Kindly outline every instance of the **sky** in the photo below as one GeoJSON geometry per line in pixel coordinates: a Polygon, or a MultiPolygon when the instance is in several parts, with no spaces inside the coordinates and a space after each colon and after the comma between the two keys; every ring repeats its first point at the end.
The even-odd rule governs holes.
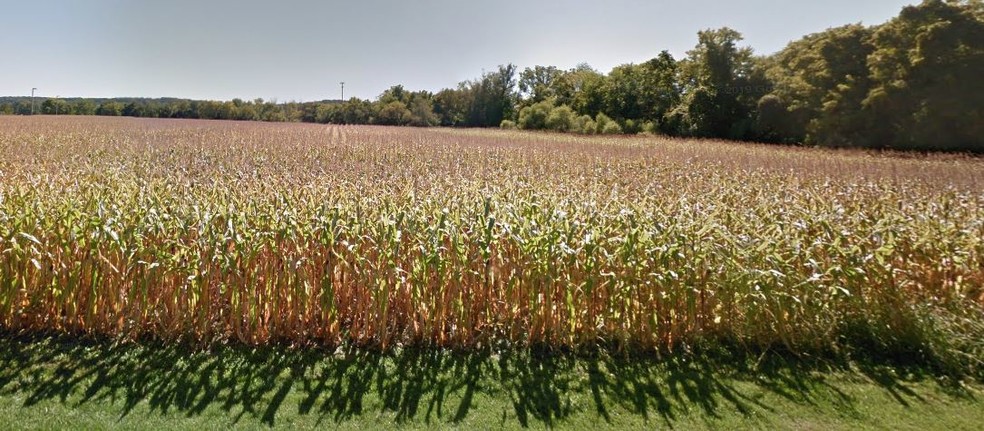
{"type": "Polygon", "coordinates": [[[728,26],[739,31],[757,54],[768,54],[805,35],[848,23],[879,24],[897,15],[903,6],[919,1],[863,0],[792,1],[788,0],[649,0],[601,0],[585,1],[511,0],[489,1],[441,0],[269,0],[0,0],[0,83],[0,96],[29,95],[33,86],[40,97],[176,97],[217,100],[262,98],[281,102],[339,99],[343,80],[345,96],[373,99],[392,85],[403,84],[407,89],[436,91],[476,77],[500,64],[512,63],[522,68],[535,65],[551,65],[567,69],[586,62],[603,73],[620,64],[646,61],[665,49],[680,59],[695,45],[698,30],[728,26]]]}

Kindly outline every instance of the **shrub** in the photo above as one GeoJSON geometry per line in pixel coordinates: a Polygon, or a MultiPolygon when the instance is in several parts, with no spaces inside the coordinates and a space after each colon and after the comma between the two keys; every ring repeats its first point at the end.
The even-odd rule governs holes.
{"type": "Polygon", "coordinates": [[[571,108],[567,106],[560,106],[552,109],[546,121],[546,127],[551,130],[562,132],[574,130],[575,119],[575,115],[571,108]]]}
{"type": "Polygon", "coordinates": [[[600,112],[596,117],[596,129],[597,133],[602,134],[622,134],[622,129],[616,122],[606,115],[600,112]]]}
{"type": "Polygon", "coordinates": [[[600,113],[595,117],[596,133],[602,133],[602,131],[606,125],[613,121],[612,119],[603,113],[600,113]]]}
{"type": "Polygon", "coordinates": [[[643,122],[640,133],[644,134],[651,135],[659,134],[659,130],[658,125],[652,121],[648,121],[644,123],[643,122]]]}
{"type": "Polygon", "coordinates": [[[520,111],[518,124],[519,128],[526,130],[541,130],[545,128],[547,119],[553,108],[553,103],[549,101],[543,101],[524,108],[520,111]]]}
{"type": "Polygon", "coordinates": [[[576,133],[587,134],[592,134],[596,133],[595,124],[594,120],[590,116],[586,115],[582,115],[574,120],[574,130],[576,133]]]}
{"type": "Polygon", "coordinates": [[[623,130],[621,126],[616,122],[612,121],[605,125],[602,129],[601,134],[609,135],[622,134],[623,130]]]}
{"type": "Polygon", "coordinates": [[[387,104],[380,109],[375,118],[374,124],[385,125],[391,125],[400,126],[408,124],[411,121],[412,113],[403,102],[395,101],[387,104]]]}
{"type": "Polygon", "coordinates": [[[640,132],[641,128],[638,123],[634,120],[630,119],[626,119],[622,128],[624,133],[629,134],[635,134],[640,132]]]}

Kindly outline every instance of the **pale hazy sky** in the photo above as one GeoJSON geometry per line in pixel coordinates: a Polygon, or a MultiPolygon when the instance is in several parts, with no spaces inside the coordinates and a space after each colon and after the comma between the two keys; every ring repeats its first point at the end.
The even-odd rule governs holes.
{"type": "Polygon", "coordinates": [[[595,0],[589,1],[505,0],[501,1],[409,0],[318,1],[310,0],[0,0],[0,95],[28,95],[34,86],[41,96],[83,97],[164,96],[226,100],[238,97],[306,101],[340,97],[338,81],[346,81],[345,95],[372,99],[391,85],[403,84],[409,89],[440,90],[509,62],[524,67],[539,64],[570,68],[583,61],[606,73],[617,64],[646,61],[665,48],[680,59],[696,42],[697,30],[729,26],[745,34],[745,42],[761,54],[773,53],[800,36],[849,23],[879,24],[898,14],[904,5],[919,2],[896,0],[837,0],[815,1],[767,0],[728,1],[718,0],[595,0]]]}

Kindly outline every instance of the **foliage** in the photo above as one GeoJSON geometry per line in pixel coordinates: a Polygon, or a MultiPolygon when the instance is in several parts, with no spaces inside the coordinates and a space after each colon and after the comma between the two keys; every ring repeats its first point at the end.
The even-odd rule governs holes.
{"type": "Polygon", "coordinates": [[[980,2],[926,0],[921,5],[905,7],[900,16],[882,25],[873,27],[850,25],[811,35],[793,43],[772,58],[766,72],[776,87],[771,95],[777,98],[760,101],[768,112],[759,112],[760,126],[773,133],[773,140],[800,141],[828,146],[858,146],[862,147],[937,150],[984,151],[981,91],[976,91],[976,77],[984,67],[984,21],[980,2]]]}
{"type": "Polygon", "coordinates": [[[512,118],[516,98],[515,91],[516,81],[515,77],[516,67],[511,64],[501,66],[495,71],[484,74],[481,79],[464,85],[471,101],[466,118],[465,125],[476,127],[494,127],[500,125],[502,120],[512,118]]]}
{"type": "Polygon", "coordinates": [[[519,114],[518,126],[522,129],[527,130],[541,130],[547,128],[547,120],[554,108],[552,101],[542,101],[522,109],[519,114]]]}
{"type": "Polygon", "coordinates": [[[440,121],[434,112],[432,100],[428,97],[421,96],[412,98],[409,109],[410,109],[410,118],[409,125],[417,127],[428,127],[438,125],[440,121]]]}
{"type": "Polygon", "coordinates": [[[871,29],[858,25],[848,25],[808,36],[791,44],[772,58],[766,72],[776,88],[764,99],[759,101],[760,107],[767,111],[759,111],[759,129],[765,134],[773,135],[777,139],[795,142],[819,143],[836,146],[852,142],[867,145],[865,120],[862,115],[862,102],[870,87],[866,61],[872,50],[870,43],[871,29]]]}
{"type": "Polygon", "coordinates": [[[682,84],[682,96],[679,104],[671,114],[680,125],[679,132],[685,135],[703,137],[720,137],[732,139],[750,139],[751,114],[757,101],[766,91],[766,80],[756,69],[751,48],[741,48],[737,45],[742,39],[741,33],[728,28],[718,29],[699,32],[697,47],[688,52],[688,57],[681,66],[682,84]]]}
{"type": "Polygon", "coordinates": [[[594,116],[602,112],[605,108],[605,96],[604,89],[606,77],[586,64],[582,64],[577,67],[565,73],[555,80],[558,96],[557,103],[571,106],[578,114],[594,116]]]}
{"type": "Polygon", "coordinates": [[[899,16],[876,30],[871,39],[873,51],[867,60],[873,85],[862,105],[870,111],[878,142],[889,147],[941,150],[970,150],[984,148],[984,92],[980,91],[980,77],[984,69],[984,22],[981,18],[984,2],[946,2],[939,0],[926,0],[922,5],[905,7],[899,16]]]}
{"type": "Polygon", "coordinates": [[[377,114],[375,115],[373,123],[383,125],[394,125],[399,126],[408,124],[411,119],[411,113],[404,103],[399,101],[393,101],[382,106],[377,114]]]}
{"type": "MultiPolygon", "coordinates": [[[[984,152],[984,92],[978,91],[978,76],[984,72],[984,3],[976,0],[924,0],[921,4],[906,7],[893,20],[877,26],[848,25],[805,36],[774,55],[758,58],[749,47],[741,46],[742,34],[730,28],[700,30],[696,46],[679,62],[665,50],[641,64],[622,64],[604,74],[583,63],[569,70],[537,64],[518,73],[514,64],[503,65],[477,78],[437,92],[409,91],[401,85],[392,86],[374,101],[364,100],[274,103],[261,100],[224,102],[175,99],[50,99],[40,102],[40,113],[55,114],[314,122],[338,124],[367,124],[470,127],[498,127],[507,119],[528,130],[550,129],[585,133],[587,123],[576,118],[602,114],[615,120],[624,132],[818,145],[822,146],[984,152]],[[546,124],[556,106],[558,110],[551,125],[546,124]]],[[[31,98],[0,98],[0,114],[31,114],[31,98]]],[[[595,125],[594,131],[601,132],[608,123],[595,125]]]]}
{"type": "Polygon", "coordinates": [[[660,134],[661,132],[657,123],[649,121],[650,122],[644,122],[641,127],[640,133],[652,135],[656,134],[660,134]]]}
{"type": "Polygon", "coordinates": [[[599,133],[608,135],[621,134],[623,133],[623,129],[617,122],[613,121],[608,121],[599,129],[599,133]]]}
{"type": "Polygon", "coordinates": [[[603,113],[599,113],[595,118],[596,131],[601,134],[601,131],[607,124],[612,122],[613,120],[609,117],[603,113]]]}
{"type": "Polygon", "coordinates": [[[518,83],[520,93],[526,97],[526,99],[534,103],[540,102],[557,96],[554,84],[554,81],[563,73],[554,66],[536,66],[532,68],[526,68],[520,73],[520,77],[518,83]]]}
{"type": "Polygon", "coordinates": [[[559,106],[553,108],[547,118],[545,124],[547,129],[560,132],[565,132],[574,130],[575,122],[575,115],[572,109],[567,106],[559,106]]]}
{"type": "Polygon", "coordinates": [[[616,67],[607,76],[602,87],[605,101],[604,114],[623,121],[661,121],[665,115],[679,103],[680,89],[677,80],[677,63],[668,52],[662,51],[658,57],[639,65],[629,64],[616,67]]]}
{"type": "Polygon", "coordinates": [[[575,119],[574,126],[574,130],[576,133],[587,134],[595,134],[597,130],[596,129],[596,125],[593,119],[588,115],[581,115],[575,119]]]}
{"type": "Polygon", "coordinates": [[[121,116],[123,112],[125,106],[120,103],[116,102],[109,101],[111,102],[106,102],[100,105],[96,112],[96,115],[107,116],[121,116]]]}

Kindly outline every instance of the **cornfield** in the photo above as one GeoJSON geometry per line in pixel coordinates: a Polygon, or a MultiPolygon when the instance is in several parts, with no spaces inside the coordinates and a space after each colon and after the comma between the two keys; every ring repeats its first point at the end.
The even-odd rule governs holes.
{"type": "Polygon", "coordinates": [[[0,327],[9,330],[255,344],[479,347],[502,345],[575,347],[602,344],[668,351],[707,340],[812,352],[879,338],[889,345],[919,344],[943,332],[949,347],[979,364],[984,306],[984,161],[968,157],[862,153],[647,137],[583,137],[519,132],[126,119],[0,118],[0,327]]]}

